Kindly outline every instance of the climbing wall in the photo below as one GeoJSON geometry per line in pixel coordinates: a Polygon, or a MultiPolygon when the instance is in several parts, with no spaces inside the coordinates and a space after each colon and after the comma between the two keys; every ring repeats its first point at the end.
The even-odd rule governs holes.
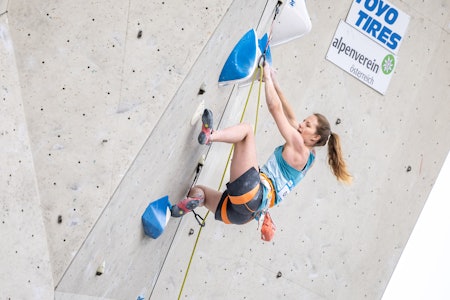
{"type": "Polygon", "coordinates": [[[41,205],[35,175],[35,170],[21,92],[14,51],[14,46],[10,34],[10,30],[5,2],[0,2],[0,109],[1,118],[0,127],[0,141],[2,150],[0,152],[0,184],[1,188],[0,201],[0,234],[2,241],[2,247],[0,247],[0,294],[2,299],[50,299],[53,295],[52,269],[47,242],[47,237],[42,216],[41,205]]]}
{"type": "Polygon", "coordinates": [[[177,11],[176,3],[138,1],[112,5],[104,1],[83,5],[69,2],[61,3],[44,1],[40,4],[16,1],[10,5],[8,16],[14,20],[12,33],[16,39],[16,46],[22,85],[26,87],[23,92],[30,136],[34,153],[36,173],[48,235],[52,237],[49,247],[53,262],[53,275],[57,283],[98,218],[131,163],[156,124],[209,37],[227,6],[225,1],[222,7],[210,6],[208,2],[197,2],[177,11]],[[173,18],[172,28],[159,25],[173,18]],[[192,20],[189,24],[179,21],[192,20]],[[197,11],[198,17],[190,13],[197,11]]]}
{"type": "MultiPolygon", "coordinates": [[[[224,61],[241,35],[253,26],[261,36],[267,29],[275,1],[131,1],[120,3],[99,0],[95,2],[0,0],[0,99],[2,103],[1,136],[2,154],[1,183],[3,192],[0,231],[5,245],[0,252],[1,281],[0,289],[7,299],[173,299],[180,295],[187,299],[380,299],[450,147],[446,132],[450,131],[448,98],[450,81],[449,47],[449,1],[389,1],[412,17],[398,56],[398,64],[385,97],[380,95],[326,60],[325,56],[340,19],[345,19],[352,1],[336,2],[331,1],[307,2],[313,28],[307,36],[272,50],[274,66],[284,91],[300,119],[314,112],[325,114],[342,140],[344,153],[354,178],[353,186],[337,184],[326,164],[326,149],[318,149],[318,158],[313,169],[286,201],[272,211],[278,229],[274,241],[266,244],[260,240],[256,221],[243,226],[226,226],[209,215],[206,226],[201,232],[193,216],[170,221],[163,235],[157,241],[144,236],[139,218],[149,202],[167,194],[173,203],[186,193],[199,157],[205,153],[207,161],[198,182],[219,189],[230,149],[228,145],[199,146],[196,141],[199,125],[197,112],[206,106],[213,110],[217,127],[222,128],[239,122],[250,87],[217,87],[217,79],[224,61]],[[192,256],[192,265],[187,274],[187,265],[192,256]],[[95,272],[104,264],[100,276],[95,272]]],[[[258,160],[263,163],[275,146],[282,142],[262,98],[257,129],[258,160]]],[[[253,88],[244,120],[254,123],[258,88],[257,83],[253,88]]]]}

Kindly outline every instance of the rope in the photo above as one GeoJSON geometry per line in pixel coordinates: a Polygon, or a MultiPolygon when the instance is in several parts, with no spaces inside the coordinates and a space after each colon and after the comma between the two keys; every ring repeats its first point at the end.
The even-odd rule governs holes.
{"type": "MultiPolygon", "coordinates": [[[[211,211],[207,211],[206,215],[204,216],[202,225],[201,225],[196,238],[186,271],[180,290],[178,297],[178,300],[180,300],[189,272],[190,268],[196,249],[203,228],[206,220],[210,212],[211,211]]],[[[262,83],[263,73],[263,66],[259,64],[260,76],[260,82],[259,84],[258,95],[256,113],[254,128],[254,134],[256,134],[256,130],[257,126],[260,101],[262,83]]],[[[231,160],[231,156],[233,152],[234,144],[230,149],[225,167],[217,190],[220,191],[223,184],[228,167],[231,160]]],[[[256,79],[257,72],[255,72],[252,81],[242,113],[240,119],[240,123],[243,121],[247,107],[250,97],[253,86],[256,79]]]]}
{"type": "MultiPolygon", "coordinates": [[[[283,1],[278,1],[274,12],[274,16],[271,24],[267,43],[265,47],[264,51],[259,60],[258,67],[260,72],[258,94],[256,112],[254,127],[254,133],[256,136],[256,130],[257,130],[259,111],[261,94],[262,83],[263,77],[263,69],[265,58],[266,53],[270,43],[272,36],[272,30],[274,22],[276,18],[279,13],[279,9],[283,1]]],[[[180,300],[190,269],[192,262],[198,243],[202,230],[205,225],[205,222],[210,212],[208,210],[203,218],[199,218],[203,221],[200,223],[196,213],[195,215],[196,219],[200,226],[191,254],[183,281],[178,296],[178,300],[180,300]]],[[[242,113],[240,119],[240,124],[243,121],[250,97],[253,87],[254,83],[256,79],[257,72],[255,72],[253,76],[251,84],[249,90],[242,113]]],[[[225,167],[217,190],[220,191],[223,184],[228,167],[231,160],[231,156],[234,149],[234,144],[230,149],[225,167]]]]}

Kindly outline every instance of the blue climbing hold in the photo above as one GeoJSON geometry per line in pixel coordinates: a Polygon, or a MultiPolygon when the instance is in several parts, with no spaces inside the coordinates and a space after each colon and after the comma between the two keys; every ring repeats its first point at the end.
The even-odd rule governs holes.
{"type": "Polygon", "coordinates": [[[155,239],[159,237],[162,233],[170,217],[170,209],[171,205],[169,201],[168,196],[163,197],[150,203],[143,214],[141,219],[143,224],[145,234],[155,239]]]}
{"type": "Polygon", "coordinates": [[[239,41],[233,49],[224,65],[219,78],[219,84],[223,85],[240,82],[250,78],[256,67],[260,52],[256,33],[254,29],[250,29],[239,41]]]}

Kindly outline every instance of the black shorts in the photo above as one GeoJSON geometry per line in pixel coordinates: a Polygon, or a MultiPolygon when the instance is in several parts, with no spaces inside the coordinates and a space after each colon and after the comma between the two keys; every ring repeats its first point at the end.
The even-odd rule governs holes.
{"type": "Polygon", "coordinates": [[[222,196],[215,213],[215,219],[228,224],[243,224],[248,222],[254,218],[254,214],[257,210],[262,202],[263,192],[261,185],[260,173],[253,167],[252,167],[237,179],[232,182],[226,184],[227,188],[222,195],[222,196]]]}

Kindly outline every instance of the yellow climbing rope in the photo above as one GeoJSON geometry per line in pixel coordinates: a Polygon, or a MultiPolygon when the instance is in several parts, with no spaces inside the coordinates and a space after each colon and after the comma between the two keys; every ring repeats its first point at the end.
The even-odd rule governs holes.
{"type": "MultiPolygon", "coordinates": [[[[203,226],[200,226],[193,248],[182,284],[180,290],[178,297],[178,300],[180,300],[190,268],[196,249],[203,227],[203,226]]],[[[256,112],[254,127],[254,134],[256,134],[256,129],[257,129],[259,109],[260,103],[261,91],[263,76],[263,65],[264,59],[261,61],[261,58],[258,66],[260,73],[258,93],[256,112]]],[[[243,121],[247,107],[250,97],[253,86],[256,79],[257,72],[255,72],[251,84],[240,120],[240,124],[243,121]]],[[[230,149],[226,164],[219,184],[218,190],[219,192],[223,184],[228,166],[231,160],[231,156],[233,152],[234,147],[233,145],[230,149]]],[[[203,219],[203,225],[205,224],[206,219],[208,216],[210,211],[208,211],[203,219]]],[[[261,57],[264,58],[264,56],[261,57]]]]}

